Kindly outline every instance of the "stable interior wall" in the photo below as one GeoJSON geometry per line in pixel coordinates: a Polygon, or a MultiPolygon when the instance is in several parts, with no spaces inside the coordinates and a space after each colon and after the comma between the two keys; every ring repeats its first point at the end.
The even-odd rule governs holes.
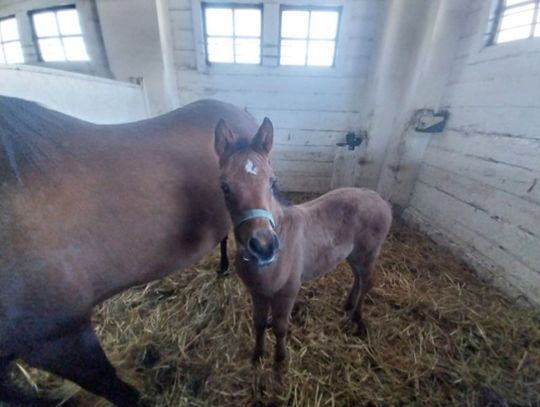
{"type": "MultiPolygon", "coordinates": [[[[381,29],[380,20],[385,2],[366,0],[321,1],[317,0],[310,1],[308,5],[343,5],[335,66],[329,68],[278,66],[279,20],[279,2],[264,2],[263,21],[263,52],[261,65],[248,65],[206,64],[200,6],[200,0],[169,0],[169,9],[179,101],[181,105],[203,98],[214,98],[233,103],[251,113],[260,121],[267,115],[273,122],[275,129],[275,146],[273,164],[282,189],[292,191],[325,192],[331,188],[336,143],[343,141],[347,132],[352,131],[358,133],[362,130],[359,113],[363,107],[364,91],[375,38],[381,29]]],[[[306,5],[306,2],[288,1],[287,5],[306,5]]]]}
{"type": "Polygon", "coordinates": [[[440,107],[451,112],[445,132],[429,137],[412,194],[404,212],[406,218],[420,225],[435,238],[460,254],[498,284],[524,295],[536,304],[540,304],[540,81],[540,37],[485,47],[484,36],[489,16],[491,0],[470,2],[462,18],[458,50],[443,91],[440,107]]]}
{"type": "Polygon", "coordinates": [[[78,118],[95,123],[106,124],[129,122],[148,118],[148,112],[144,93],[141,86],[134,84],[70,72],[40,67],[21,65],[17,66],[5,65],[0,65],[0,95],[22,98],[40,103],[47,107],[78,118]]]}

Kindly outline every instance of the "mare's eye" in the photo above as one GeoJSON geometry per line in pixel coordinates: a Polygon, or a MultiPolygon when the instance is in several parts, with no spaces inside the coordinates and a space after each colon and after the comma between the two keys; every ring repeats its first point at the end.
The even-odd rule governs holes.
{"type": "Polygon", "coordinates": [[[221,186],[221,188],[224,194],[226,195],[230,195],[231,191],[231,189],[229,185],[225,183],[222,183],[221,186]]]}

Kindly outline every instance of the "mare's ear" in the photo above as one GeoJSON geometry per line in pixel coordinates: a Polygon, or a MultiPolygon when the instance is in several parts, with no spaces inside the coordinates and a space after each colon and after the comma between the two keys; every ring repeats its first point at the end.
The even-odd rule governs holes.
{"type": "Polygon", "coordinates": [[[271,151],[273,144],[273,126],[271,120],[265,117],[259,129],[252,142],[252,146],[253,150],[261,152],[267,155],[271,151]]]}
{"type": "Polygon", "coordinates": [[[224,160],[231,154],[236,140],[236,136],[234,134],[229,128],[224,120],[220,119],[215,129],[215,137],[214,144],[215,150],[218,156],[220,161],[220,165],[223,164],[224,160]]]}

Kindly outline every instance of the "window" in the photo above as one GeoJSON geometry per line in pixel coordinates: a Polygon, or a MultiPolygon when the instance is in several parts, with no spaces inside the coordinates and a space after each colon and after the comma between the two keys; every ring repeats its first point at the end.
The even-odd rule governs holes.
{"type": "Polygon", "coordinates": [[[38,46],[40,59],[45,62],[62,61],[89,61],[89,57],[87,52],[86,47],[82,34],[78,13],[74,5],[70,6],[56,7],[42,10],[34,11],[30,13],[32,20],[34,35],[38,46]]]}
{"type": "Polygon", "coordinates": [[[262,9],[258,6],[234,5],[212,5],[203,3],[203,10],[207,63],[261,64],[261,43],[262,9]]]}
{"type": "Polygon", "coordinates": [[[281,65],[321,66],[326,67],[333,66],[334,62],[341,8],[318,8],[282,7],[281,12],[280,57],[279,61],[281,65]]]}
{"type": "Polygon", "coordinates": [[[536,37],[540,37],[540,0],[495,0],[495,9],[489,22],[487,37],[486,41],[487,45],[497,44],[511,41],[536,37]]]}
{"type": "Polygon", "coordinates": [[[15,17],[11,16],[6,18],[0,19],[0,64],[24,63],[24,58],[19,35],[17,21],[15,17]]]}

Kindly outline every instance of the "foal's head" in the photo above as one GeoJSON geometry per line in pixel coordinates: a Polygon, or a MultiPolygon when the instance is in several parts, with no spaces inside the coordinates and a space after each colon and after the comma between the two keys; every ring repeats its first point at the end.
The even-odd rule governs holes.
{"type": "Polygon", "coordinates": [[[266,117],[252,141],[240,138],[229,129],[224,121],[220,120],[215,129],[215,150],[219,157],[221,173],[221,186],[233,223],[239,252],[243,259],[250,262],[259,267],[269,266],[276,260],[279,249],[279,239],[274,230],[276,226],[273,213],[277,209],[277,204],[273,197],[273,191],[275,183],[274,173],[269,162],[269,155],[273,142],[273,125],[266,117]]]}

